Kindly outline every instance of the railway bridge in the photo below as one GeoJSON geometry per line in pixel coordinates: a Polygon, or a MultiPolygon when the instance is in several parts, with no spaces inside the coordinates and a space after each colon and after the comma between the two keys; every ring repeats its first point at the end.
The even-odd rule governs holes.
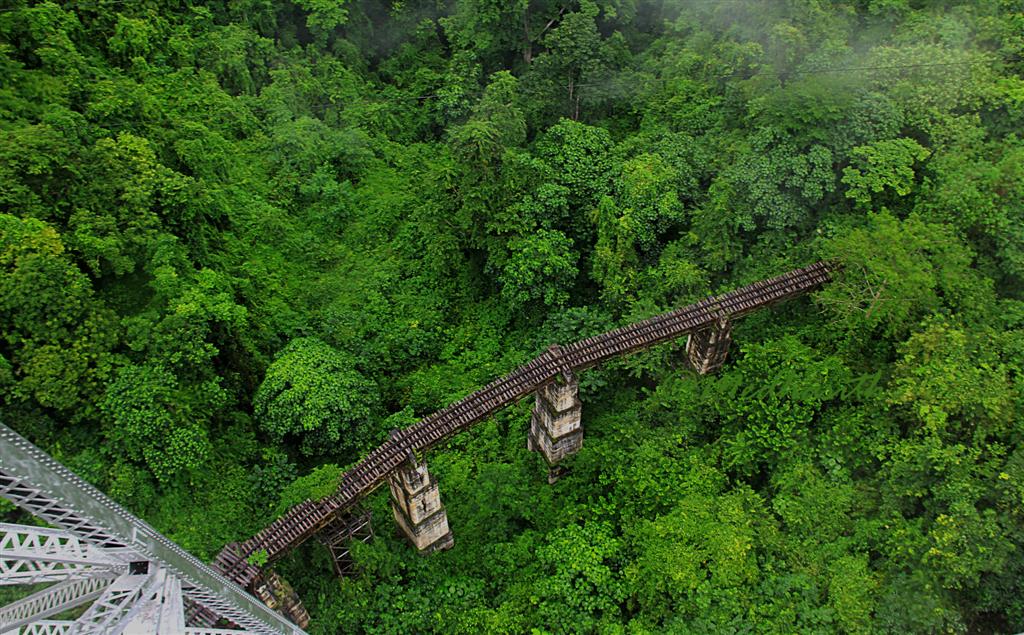
{"type": "Polygon", "coordinates": [[[735,320],[764,307],[807,293],[828,282],[837,264],[821,261],[657,316],[563,346],[552,345],[538,357],[475,392],[403,430],[391,431],[390,438],[342,475],[337,493],[317,501],[307,500],[294,507],[250,539],[225,546],[213,563],[215,569],[242,587],[257,588],[259,598],[281,605],[284,613],[302,626],[306,617],[300,603],[277,576],[264,568],[289,550],[316,536],[330,549],[339,576],[351,571],[347,546],[354,540],[366,540],[371,534],[368,518],[358,502],[387,482],[390,490],[392,512],[399,527],[410,543],[424,553],[452,547],[453,539],[436,480],[430,474],[423,456],[429,449],[482,421],[499,410],[534,395],[534,404],[526,446],[543,454],[549,466],[548,482],[554,482],[562,472],[559,462],[581,450],[583,441],[582,406],[578,396],[578,374],[603,362],[687,336],[686,356],[699,375],[716,371],[725,361],[731,340],[731,327],[735,320]]]}

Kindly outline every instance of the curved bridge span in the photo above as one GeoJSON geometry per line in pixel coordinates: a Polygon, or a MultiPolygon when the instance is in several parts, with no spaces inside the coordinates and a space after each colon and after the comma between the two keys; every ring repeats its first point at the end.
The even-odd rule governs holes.
{"type": "Polygon", "coordinates": [[[772,304],[807,293],[830,280],[830,273],[838,268],[835,264],[822,261],[776,277],[751,284],[719,296],[712,296],[694,304],[561,347],[554,345],[538,357],[477,391],[403,430],[392,433],[391,438],[375,449],[343,475],[337,493],[317,501],[303,501],[247,541],[226,546],[216,558],[213,566],[230,579],[243,586],[249,586],[260,577],[260,569],[248,561],[251,554],[264,554],[271,561],[317,534],[378,487],[410,460],[411,453],[423,452],[481,421],[497,411],[580,371],[611,359],[645,349],[686,335],[693,338],[695,350],[701,346],[718,356],[716,362],[696,366],[701,373],[716,369],[726,355],[722,340],[728,345],[728,324],[735,319],[772,304]]]}

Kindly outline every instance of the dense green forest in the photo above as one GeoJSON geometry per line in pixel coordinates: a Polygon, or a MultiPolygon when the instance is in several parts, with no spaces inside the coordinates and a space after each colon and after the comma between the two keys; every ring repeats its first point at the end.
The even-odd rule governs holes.
{"type": "MultiPolygon", "coordinates": [[[[728,363],[716,376],[696,377],[676,343],[583,374],[585,442],[568,475],[549,487],[542,457],[525,449],[530,403],[503,412],[429,456],[457,543],[452,550],[422,558],[397,537],[384,491],[370,498],[378,539],[357,549],[360,578],[335,580],[325,548],[309,543],[275,566],[305,600],[316,633],[608,633],[1013,632],[1024,630],[1024,11],[1020,0],[509,0],[233,0],[209,4],[191,0],[2,0],[0,9],[0,418],[192,552],[209,560],[226,542],[247,538],[291,503],[331,492],[339,473],[388,434],[480,387],[556,342],[563,344],[824,258],[838,258],[846,268],[828,288],[738,322],[728,363]],[[870,390],[848,390],[865,377],[875,377],[870,390]]],[[[26,521],[6,504],[3,519],[26,521]]]]}

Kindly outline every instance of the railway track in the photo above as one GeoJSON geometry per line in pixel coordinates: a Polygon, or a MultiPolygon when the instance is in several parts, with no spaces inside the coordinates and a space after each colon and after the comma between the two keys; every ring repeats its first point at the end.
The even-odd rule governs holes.
{"type": "Polygon", "coordinates": [[[719,296],[713,296],[684,307],[561,347],[553,346],[536,358],[460,400],[426,417],[408,428],[396,432],[343,475],[337,493],[317,501],[304,501],[246,541],[225,546],[212,565],[239,585],[248,586],[261,571],[247,560],[254,554],[261,553],[269,562],[313,536],[329,522],[333,515],[350,507],[384,483],[388,475],[405,461],[410,451],[424,451],[485,419],[495,412],[528,396],[566,371],[576,372],[672,340],[713,325],[722,317],[737,318],[762,308],[808,292],[829,281],[834,264],[819,262],[769,279],[759,281],[719,296]]]}

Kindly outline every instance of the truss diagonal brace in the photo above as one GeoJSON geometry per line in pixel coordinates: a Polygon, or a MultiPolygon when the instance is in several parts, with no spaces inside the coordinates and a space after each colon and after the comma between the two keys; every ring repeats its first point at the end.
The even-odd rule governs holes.
{"type": "MultiPolygon", "coordinates": [[[[123,635],[149,635],[180,634],[186,631],[180,582],[173,576],[167,575],[161,584],[142,598],[139,609],[124,630],[123,635]]],[[[241,631],[231,630],[231,635],[243,635],[241,631]]]]}
{"type": "Polygon", "coordinates": [[[41,620],[25,626],[17,630],[10,631],[1,635],[71,635],[75,622],[66,620],[41,620]]]}
{"type": "Polygon", "coordinates": [[[0,611],[0,634],[45,618],[52,616],[90,601],[100,596],[112,582],[111,578],[93,577],[79,580],[72,580],[56,584],[3,607],[0,611]]]}
{"type": "Polygon", "coordinates": [[[68,566],[52,566],[30,561],[7,560],[0,560],[0,586],[36,584],[100,577],[115,577],[119,574],[117,570],[99,567],[74,565],[68,566]]]}
{"type": "Polygon", "coordinates": [[[80,540],[74,535],[62,530],[0,523],[0,585],[28,584],[94,577],[98,574],[107,573],[114,576],[127,571],[127,560],[120,559],[118,553],[99,549],[94,545],[80,540]]]}
{"type": "Polygon", "coordinates": [[[141,599],[156,586],[162,584],[164,577],[162,570],[152,574],[122,575],[103,592],[77,621],[76,635],[98,635],[106,633],[120,633],[127,622],[142,606],[141,599]]]}

